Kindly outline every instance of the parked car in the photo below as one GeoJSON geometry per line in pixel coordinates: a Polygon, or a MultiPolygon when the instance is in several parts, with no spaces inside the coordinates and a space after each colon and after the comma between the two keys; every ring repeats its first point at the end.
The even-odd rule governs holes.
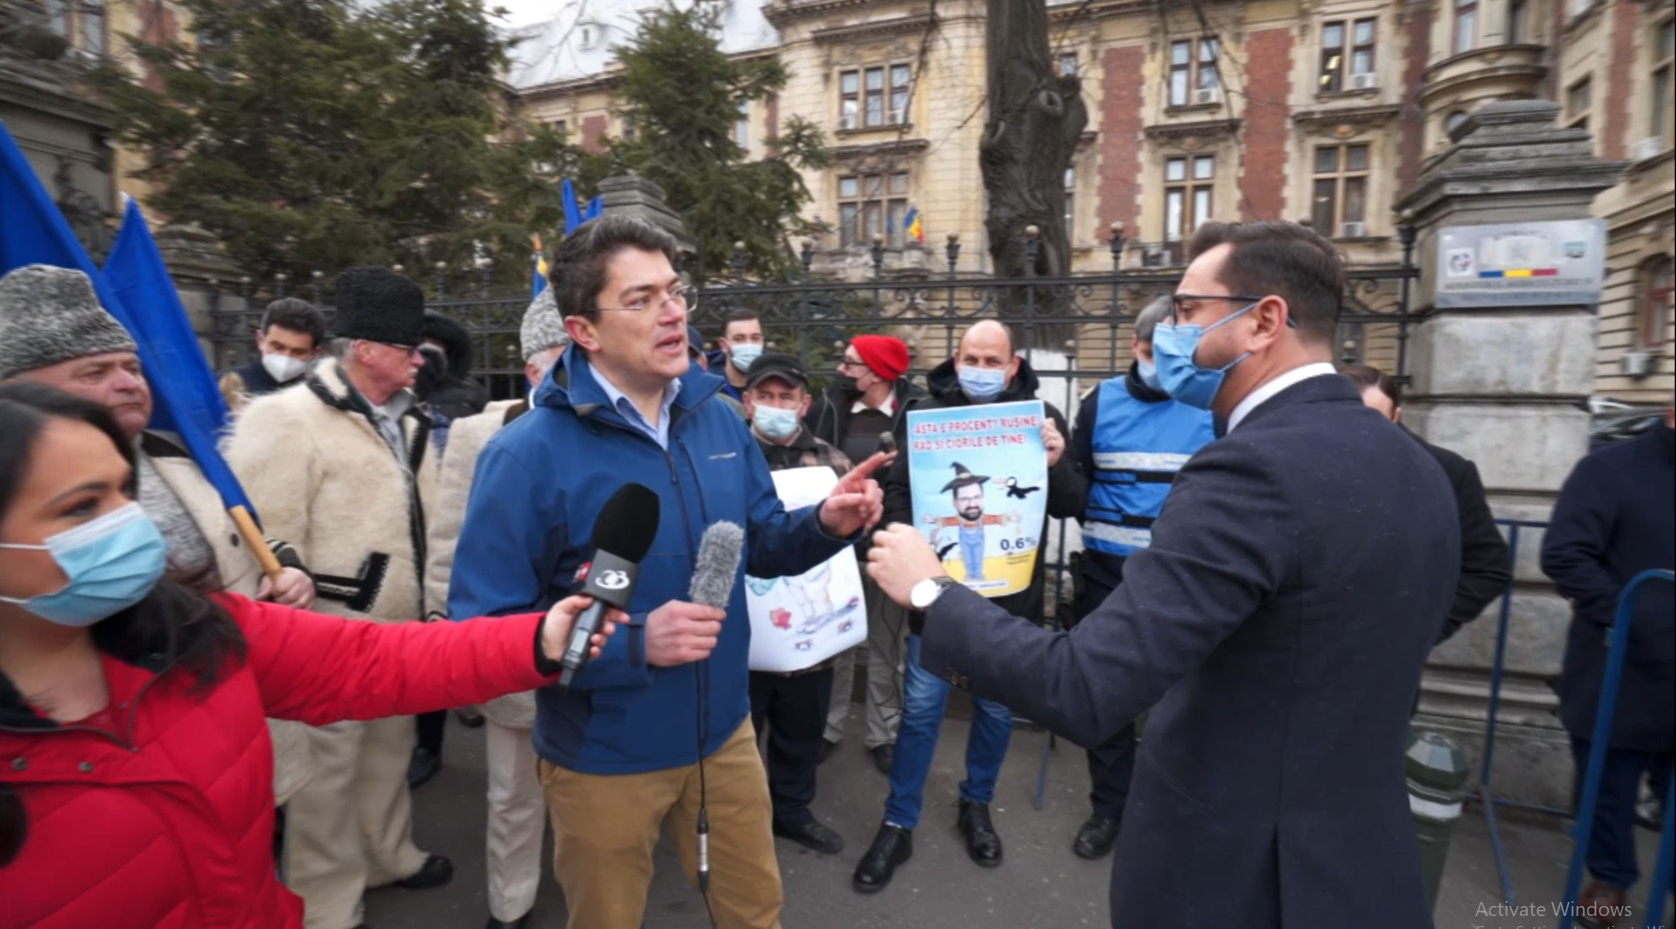
{"type": "Polygon", "coordinates": [[[1629,404],[1603,397],[1590,397],[1585,406],[1591,416],[1590,429],[1590,451],[1612,442],[1632,437],[1649,427],[1663,415],[1665,407],[1629,404]]]}

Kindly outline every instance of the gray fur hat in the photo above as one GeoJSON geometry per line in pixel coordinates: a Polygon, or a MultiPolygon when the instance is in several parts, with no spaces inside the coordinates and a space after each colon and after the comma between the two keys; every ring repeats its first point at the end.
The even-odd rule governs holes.
{"type": "Polygon", "coordinates": [[[138,345],[129,333],[100,303],[89,278],[79,270],[36,264],[17,268],[0,278],[0,381],[64,361],[109,352],[135,351],[138,345]]]}
{"type": "Polygon", "coordinates": [[[521,348],[526,361],[553,347],[567,347],[571,342],[557,307],[552,287],[548,286],[530,304],[522,321],[520,332],[521,348]]]}

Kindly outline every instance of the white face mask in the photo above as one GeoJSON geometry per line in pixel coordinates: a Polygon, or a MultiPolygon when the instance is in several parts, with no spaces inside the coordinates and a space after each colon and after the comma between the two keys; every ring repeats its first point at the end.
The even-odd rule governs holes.
{"type": "Polygon", "coordinates": [[[304,374],[307,369],[307,363],[287,355],[267,353],[262,356],[262,365],[269,375],[279,382],[284,383],[294,380],[304,374]]]}

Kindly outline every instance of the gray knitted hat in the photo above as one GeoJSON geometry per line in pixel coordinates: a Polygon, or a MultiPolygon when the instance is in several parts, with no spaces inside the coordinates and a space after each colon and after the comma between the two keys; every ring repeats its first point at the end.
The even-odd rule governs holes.
{"type": "Polygon", "coordinates": [[[522,321],[520,332],[521,347],[526,361],[538,354],[556,346],[563,347],[570,345],[570,340],[557,307],[552,288],[548,286],[531,303],[522,321]]]}
{"type": "Polygon", "coordinates": [[[0,278],[0,381],[68,360],[109,352],[135,351],[138,345],[121,324],[102,307],[87,275],[77,270],[36,264],[17,268],[0,278]]]}

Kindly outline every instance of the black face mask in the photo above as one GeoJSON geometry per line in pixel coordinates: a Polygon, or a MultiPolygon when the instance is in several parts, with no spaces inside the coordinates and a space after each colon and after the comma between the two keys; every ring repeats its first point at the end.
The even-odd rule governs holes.
{"type": "Polygon", "coordinates": [[[839,374],[833,379],[833,384],[841,394],[848,396],[855,396],[862,393],[857,384],[857,380],[854,376],[846,374],[839,374]]]}
{"type": "Polygon", "coordinates": [[[419,349],[425,363],[416,372],[413,390],[416,397],[422,402],[427,400],[447,375],[447,361],[442,351],[428,345],[419,349]]]}

